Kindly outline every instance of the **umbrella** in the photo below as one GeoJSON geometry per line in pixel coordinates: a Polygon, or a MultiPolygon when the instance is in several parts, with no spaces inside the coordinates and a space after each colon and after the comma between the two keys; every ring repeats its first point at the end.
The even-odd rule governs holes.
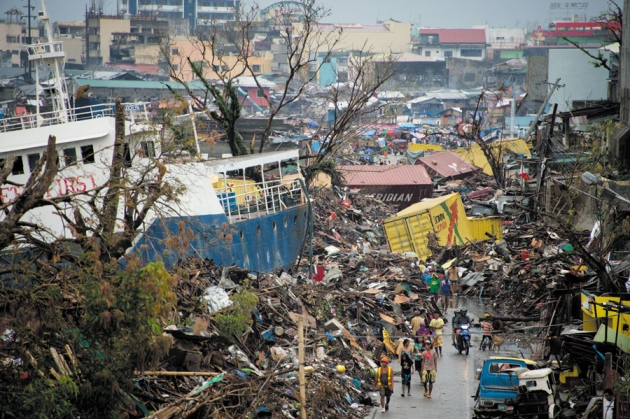
{"type": "Polygon", "coordinates": [[[367,148],[369,149],[365,149],[364,152],[364,153],[369,154],[375,153],[374,152],[374,150],[367,148]]]}
{"type": "Polygon", "coordinates": [[[408,141],[404,139],[395,139],[391,141],[394,143],[405,143],[408,141]]]}

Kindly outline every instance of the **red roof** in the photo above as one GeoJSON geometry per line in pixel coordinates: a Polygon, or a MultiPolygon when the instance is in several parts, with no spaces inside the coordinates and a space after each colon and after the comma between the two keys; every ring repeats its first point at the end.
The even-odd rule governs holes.
{"type": "Polygon", "coordinates": [[[338,168],[343,174],[349,187],[358,187],[372,185],[432,185],[432,181],[424,167],[416,165],[356,165],[354,166],[339,166],[338,168]]]}
{"type": "Polygon", "coordinates": [[[416,164],[423,165],[430,172],[444,178],[448,177],[457,178],[462,178],[469,174],[480,170],[479,168],[467,162],[451,151],[438,152],[418,159],[416,164]]]}
{"type": "Polygon", "coordinates": [[[420,35],[438,35],[440,44],[474,44],[478,43],[485,44],[486,42],[485,29],[442,29],[420,28],[420,35]]]}

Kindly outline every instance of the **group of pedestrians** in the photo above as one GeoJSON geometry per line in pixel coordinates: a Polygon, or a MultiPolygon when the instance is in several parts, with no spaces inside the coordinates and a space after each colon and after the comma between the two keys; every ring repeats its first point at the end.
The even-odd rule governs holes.
{"type": "MultiPolygon", "coordinates": [[[[401,369],[402,386],[401,393],[401,397],[411,397],[411,381],[415,369],[419,373],[421,381],[424,387],[424,397],[428,398],[432,397],[433,386],[436,380],[438,367],[438,355],[430,340],[425,340],[421,342],[420,338],[416,338],[413,345],[411,339],[404,339],[402,345],[398,358],[401,369]]],[[[390,359],[384,356],[380,360],[381,365],[378,369],[376,375],[376,383],[380,394],[381,408],[381,412],[388,412],[390,400],[394,391],[393,370],[390,365],[390,359]]]]}
{"type": "MultiPolygon", "coordinates": [[[[417,372],[424,389],[424,397],[431,398],[434,384],[437,376],[438,358],[443,356],[442,351],[442,342],[443,328],[445,324],[444,320],[438,315],[432,316],[427,313],[426,309],[420,308],[415,312],[411,322],[411,329],[416,335],[414,339],[406,338],[401,341],[396,351],[401,369],[401,376],[402,382],[401,397],[411,397],[411,383],[414,372],[417,372]]],[[[377,369],[376,382],[381,398],[381,406],[382,412],[388,411],[390,398],[394,390],[392,377],[393,373],[390,360],[384,355],[380,360],[382,366],[377,369]]]]}
{"type": "Polygon", "coordinates": [[[441,302],[443,312],[447,315],[452,296],[458,291],[459,281],[459,275],[457,267],[451,266],[446,270],[436,267],[433,263],[429,263],[426,267],[415,260],[412,263],[412,268],[417,267],[422,270],[422,278],[427,287],[432,298],[437,302],[441,302]]]}

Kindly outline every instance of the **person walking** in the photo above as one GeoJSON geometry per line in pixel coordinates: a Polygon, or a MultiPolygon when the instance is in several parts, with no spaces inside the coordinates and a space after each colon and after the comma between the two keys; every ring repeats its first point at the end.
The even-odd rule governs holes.
{"type": "Polygon", "coordinates": [[[381,401],[381,412],[386,412],[389,408],[389,402],[394,390],[393,373],[392,367],[389,364],[389,360],[385,355],[380,359],[381,365],[377,370],[376,379],[381,401]]]}
{"type": "Polygon", "coordinates": [[[414,366],[419,375],[420,381],[422,384],[422,354],[424,350],[423,347],[424,337],[416,337],[414,340],[414,347],[415,351],[414,362],[414,366]]]}
{"type": "Polygon", "coordinates": [[[436,351],[432,348],[430,342],[425,342],[423,356],[422,374],[421,376],[424,387],[424,396],[428,398],[432,397],[433,384],[434,384],[436,380],[438,364],[436,351]]]}
{"type": "Polygon", "coordinates": [[[440,316],[436,315],[434,319],[431,321],[429,326],[435,334],[435,338],[433,344],[434,349],[435,349],[438,356],[441,357],[443,356],[442,351],[443,341],[442,337],[443,333],[444,321],[440,316]]]}
{"type": "Polygon", "coordinates": [[[482,338],[479,349],[484,350],[483,345],[484,347],[484,341],[487,341],[488,346],[489,350],[492,350],[492,346],[493,342],[492,335],[493,329],[492,322],[492,318],[490,314],[486,313],[483,320],[481,321],[482,333],[482,338]]]}
{"type": "Polygon", "coordinates": [[[363,243],[362,246],[362,252],[364,255],[368,255],[371,254],[372,250],[372,246],[367,237],[364,237],[363,243]]]}
{"type": "Polygon", "coordinates": [[[447,269],[446,273],[446,277],[451,281],[452,285],[452,291],[453,295],[454,295],[459,292],[459,279],[460,281],[458,268],[453,264],[447,269]]]}
{"type": "Polygon", "coordinates": [[[414,335],[417,335],[418,330],[420,329],[423,324],[424,326],[424,318],[421,316],[420,311],[416,310],[413,317],[410,322],[411,331],[412,331],[414,335]]]}
{"type": "Polygon", "coordinates": [[[430,278],[428,282],[429,292],[431,296],[437,304],[438,301],[441,282],[437,276],[432,272],[434,271],[430,271],[430,278]]]}
{"type": "Polygon", "coordinates": [[[403,349],[399,357],[399,362],[401,366],[401,370],[402,388],[401,397],[405,397],[405,388],[407,388],[407,395],[410,396],[411,377],[413,373],[413,355],[415,351],[414,347],[409,339],[405,339],[403,342],[403,349]]]}
{"type": "Polygon", "coordinates": [[[602,401],[603,419],[614,419],[615,415],[615,407],[614,405],[615,401],[615,397],[613,391],[609,388],[604,390],[602,401]]]}
{"type": "Polygon", "coordinates": [[[441,282],[440,286],[439,293],[441,297],[442,307],[444,314],[448,314],[448,309],[452,295],[452,284],[451,280],[446,276],[441,282]]]}

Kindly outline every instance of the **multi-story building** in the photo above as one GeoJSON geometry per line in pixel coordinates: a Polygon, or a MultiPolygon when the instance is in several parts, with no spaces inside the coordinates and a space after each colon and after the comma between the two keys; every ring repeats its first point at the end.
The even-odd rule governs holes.
{"type": "Polygon", "coordinates": [[[532,35],[535,45],[570,45],[572,42],[580,45],[603,45],[615,42],[621,37],[621,23],[616,21],[607,21],[603,22],[589,21],[556,21],[550,23],[548,29],[543,29],[540,25],[532,35]]]}
{"type": "MultiPolygon", "coordinates": [[[[252,71],[246,69],[238,55],[228,52],[224,54],[213,56],[212,51],[208,50],[204,52],[200,49],[201,41],[193,37],[176,37],[171,40],[166,53],[172,69],[182,81],[191,81],[197,78],[189,63],[189,59],[203,71],[204,79],[219,79],[219,74],[229,77],[245,77],[254,75],[260,75],[271,72],[271,68],[273,55],[269,52],[253,52],[247,59],[252,71]]],[[[160,56],[160,65],[164,74],[169,74],[170,70],[166,68],[166,57],[160,56]]]]}
{"type": "Polygon", "coordinates": [[[106,15],[94,12],[90,12],[87,17],[86,50],[86,59],[85,61],[87,65],[102,65],[110,62],[110,46],[113,40],[113,33],[131,33],[131,20],[123,18],[123,16],[110,15],[106,15]]]}
{"type": "MultiPolygon", "coordinates": [[[[20,19],[23,14],[19,9],[14,8],[5,12],[6,19],[0,20],[0,64],[4,66],[19,67],[24,67],[28,66],[26,53],[21,53],[25,45],[29,43],[28,31],[26,27],[25,19],[20,19]]],[[[37,25],[33,25],[31,32],[32,42],[35,42],[39,33],[37,25]]]]}
{"type": "Polygon", "coordinates": [[[55,41],[63,41],[64,45],[64,49],[66,56],[66,62],[68,67],[73,64],[82,64],[84,59],[84,48],[85,32],[86,28],[85,21],[63,22],[58,21],[53,24],[53,34],[55,41]]]}
{"type": "Polygon", "coordinates": [[[521,28],[497,28],[485,27],[487,50],[487,55],[488,59],[496,61],[502,61],[521,58],[523,53],[523,48],[527,43],[525,30],[521,28]]]}
{"type": "Polygon", "coordinates": [[[165,19],[185,19],[189,21],[191,31],[195,31],[198,26],[206,26],[219,23],[220,24],[229,22],[235,20],[235,16],[239,8],[240,0],[118,0],[118,9],[120,13],[125,14],[157,17],[165,19]]]}
{"type": "Polygon", "coordinates": [[[419,31],[419,37],[413,44],[413,52],[426,56],[445,60],[450,57],[481,61],[486,59],[486,48],[487,46],[485,29],[445,29],[421,28],[419,31]]]}

